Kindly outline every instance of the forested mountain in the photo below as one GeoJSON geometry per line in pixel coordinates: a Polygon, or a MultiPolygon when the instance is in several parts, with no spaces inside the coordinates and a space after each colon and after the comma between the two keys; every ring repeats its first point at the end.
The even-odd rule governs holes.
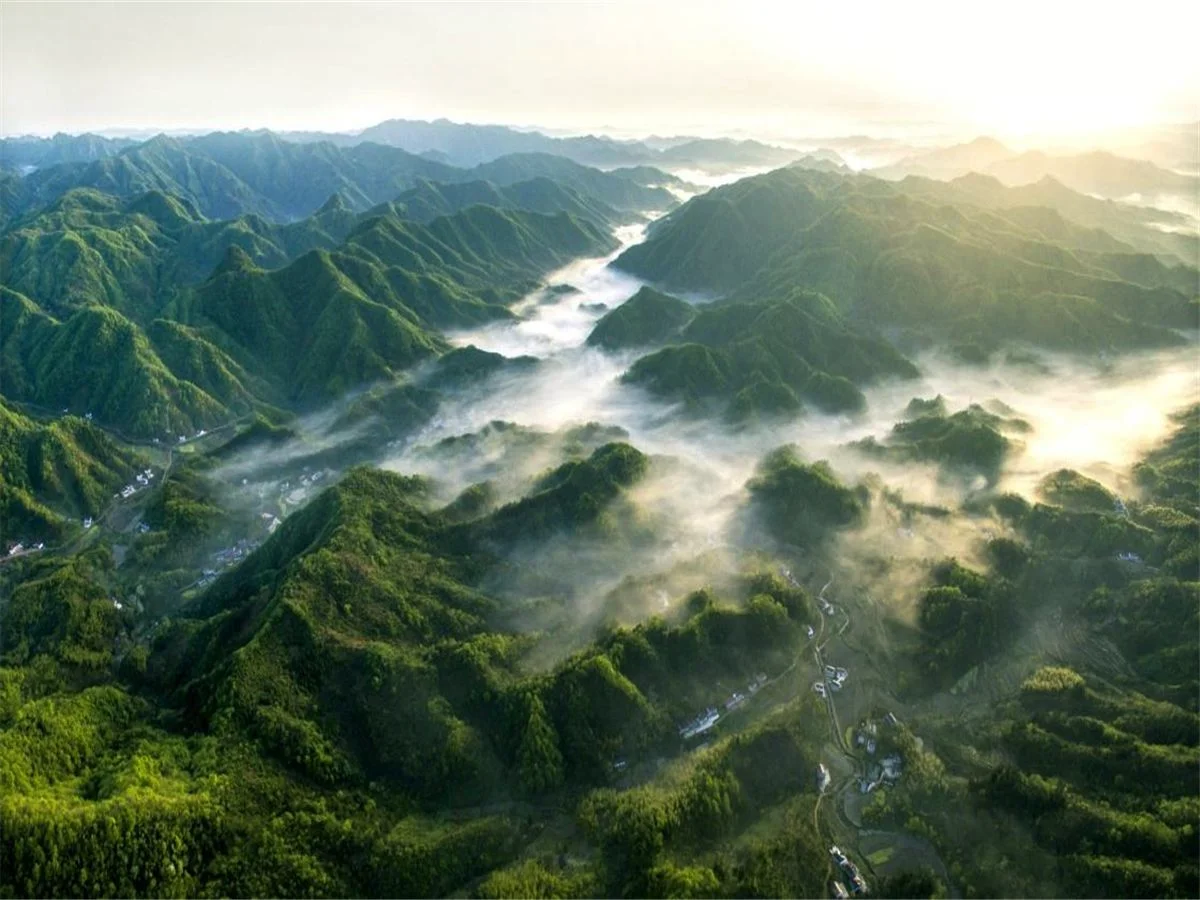
{"type": "Polygon", "coordinates": [[[444,119],[429,121],[393,119],[379,123],[356,134],[308,133],[284,133],[284,137],[295,140],[331,140],[347,146],[363,142],[373,142],[402,148],[413,153],[437,153],[453,164],[466,167],[475,166],[508,154],[549,153],[589,165],[610,167],[645,162],[650,154],[640,144],[595,136],[556,138],[534,131],[517,130],[506,126],[457,123],[444,119]]]}
{"type": "MultiPolygon", "coordinates": [[[[437,330],[509,316],[505,305],[534,287],[539,275],[581,255],[598,255],[615,247],[610,235],[564,211],[548,214],[476,205],[418,224],[386,208],[358,218],[336,199],[305,221],[278,227],[251,216],[224,223],[209,222],[174,198],[154,192],[124,203],[93,191],[74,191],[40,214],[22,220],[0,239],[0,257],[12,275],[0,298],[4,332],[0,363],[6,396],[54,409],[66,407],[138,436],[188,434],[249,410],[256,403],[290,406],[333,399],[347,389],[387,377],[446,348],[437,330]]],[[[555,194],[587,209],[589,203],[562,188],[555,194]]]]}
{"type": "Polygon", "coordinates": [[[892,165],[875,171],[879,177],[901,177],[913,175],[935,178],[954,178],[970,172],[984,172],[992,165],[1015,155],[1013,150],[994,138],[982,136],[966,143],[936,148],[904,158],[892,165]]]}
{"type": "Polygon", "coordinates": [[[1037,151],[1030,151],[989,165],[987,172],[1005,183],[1015,185],[1032,183],[1047,177],[1055,178],[1074,190],[1111,198],[1120,198],[1135,194],[1150,196],[1174,194],[1193,198],[1200,187],[1200,177],[1166,170],[1146,160],[1130,159],[1099,151],[1083,154],[1060,156],[1050,155],[1037,151]]]}
{"type": "Polygon", "coordinates": [[[521,209],[551,214],[564,211],[600,227],[611,226],[629,217],[590,193],[581,193],[560,181],[541,175],[529,180],[514,182],[501,187],[487,181],[474,181],[455,183],[439,183],[423,181],[415,187],[399,195],[386,206],[405,218],[424,223],[441,216],[450,215],[472,205],[484,205],[502,209],[521,209]]]}
{"type": "Polygon", "coordinates": [[[586,340],[589,345],[611,350],[628,349],[663,343],[678,333],[696,314],[694,308],[686,302],[644,286],[635,294],[615,309],[607,313],[598,321],[586,340]]]}
{"type": "Polygon", "coordinates": [[[1036,219],[1023,211],[993,210],[931,190],[926,182],[891,184],[865,176],[843,176],[793,167],[748,179],[695,198],[657,225],[647,241],[626,251],[615,264],[670,289],[726,294],[746,302],[785,296],[802,287],[828,295],[834,310],[849,320],[905,329],[916,339],[932,334],[987,351],[1008,339],[1080,351],[1169,345],[1180,340],[1173,330],[1197,327],[1196,291],[1182,290],[1184,279],[1196,269],[1168,267],[1129,248],[1096,249],[1111,240],[1045,211],[1036,219]]]}
{"type": "MultiPolygon", "coordinates": [[[[67,559],[27,563],[2,612],[0,742],[2,884],[21,893],[437,894],[461,890],[483,897],[553,893],[791,895],[824,890],[828,843],[814,826],[821,795],[812,775],[830,740],[823,705],[808,689],[760,717],[726,709],[709,749],[678,756],[677,724],[706,702],[708,685],[752,683],[764,698],[818,616],[815,599],[772,575],[738,574],[722,590],[691,593],[670,617],[611,629],[537,674],[524,665],[537,637],[511,628],[506,602],[481,588],[490,567],[504,564],[486,549],[496,528],[537,536],[552,513],[558,526],[579,527],[638,485],[647,461],[629,445],[609,445],[548,475],[523,501],[464,521],[429,507],[423,481],[359,469],[286,521],[257,551],[214,583],[143,645],[130,649],[128,586],[102,546],[67,559]],[[539,836],[552,826],[575,855],[543,851],[539,836]],[[632,781],[623,772],[656,757],[659,761],[632,781]],[[55,851],[58,868],[39,863],[35,848],[55,851]]],[[[1193,409],[1175,434],[1137,468],[1145,498],[1127,513],[1034,506],[994,496],[1016,537],[990,541],[991,567],[980,572],[949,560],[935,565],[915,623],[883,623],[898,634],[893,666],[911,652],[901,696],[914,711],[928,691],[1005,652],[1032,606],[1065,605],[1123,648],[1132,666],[1118,682],[1059,665],[1037,668],[998,709],[880,725],[877,753],[903,756],[904,777],[866,796],[853,815],[878,834],[905,828],[923,859],[934,845],[963,894],[1068,893],[1190,895],[1197,879],[1190,853],[1196,780],[1196,589],[1173,574],[1194,563],[1196,414],[1193,409]],[[1156,570],[1116,566],[1105,560],[1112,546],[1137,546],[1156,570]]],[[[788,447],[766,457],[748,488],[749,506],[782,541],[823,553],[868,516],[868,488],[843,486],[825,463],[808,464],[788,447]]],[[[946,887],[941,874],[908,874],[928,897],[946,887]]]]}
{"type": "Polygon", "coordinates": [[[72,163],[40,169],[22,179],[16,188],[17,204],[5,206],[7,217],[46,204],[73,187],[88,187],[125,197],[153,190],[171,194],[190,203],[207,218],[231,219],[249,212],[274,221],[287,221],[310,215],[335,192],[341,192],[351,205],[361,210],[395,196],[421,178],[453,177],[455,169],[394,149],[371,144],[341,149],[329,144],[294,144],[267,133],[213,134],[195,138],[175,138],[160,136],[128,148],[115,155],[89,163],[72,163]]]}
{"type": "Polygon", "coordinates": [[[887,377],[903,378],[916,376],[916,368],[886,342],[869,336],[847,323],[826,296],[799,291],[778,300],[716,303],[703,307],[685,327],[670,339],[670,345],[636,361],[623,378],[666,400],[676,401],[697,412],[718,410],[734,420],[795,416],[807,402],[826,412],[857,412],[866,406],[859,387],[887,377]]]}
{"type": "MultiPolygon", "coordinates": [[[[174,196],[210,219],[231,219],[250,214],[276,222],[289,222],[311,215],[336,192],[356,212],[391,200],[423,179],[446,182],[489,180],[501,186],[546,176],[624,211],[670,208],[676,202],[670,193],[647,183],[645,170],[638,170],[629,178],[618,172],[604,173],[549,154],[524,154],[511,160],[498,159],[475,169],[462,169],[417,156],[397,148],[369,142],[340,147],[328,142],[296,143],[267,132],[237,132],[178,138],[160,136],[98,159],[50,165],[23,177],[8,172],[0,173],[0,224],[47,205],[74,188],[91,188],[126,199],[152,190],[174,196]]],[[[664,173],[658,183],[669,183],[673,179],[664,173]]]]}
{"type": "Polygon", "coordinates": [[[1035,229],[1049,240],[1063,242],[1077,253],[1101,252],[1107,254],[1101,262],[1129,280],[1146,283],[1126,274],[1125,265],[1146,268],[1140,277],[1150,279],[1149,284],[1169,283],[1166,278],[1174,278],[1176,287],[1195,282],[1190,276],[1200,255],[1200,238],[1188,230],[1188,218],[1183,214],[1100,199],[1072,190],[1050,176],[1026,185],[1007,187],[991,176],[966,175],[949,182],[906,180],[906,189],[914,191],[924,189],[951,202],[963,200],[982,207],[1005,210],[1006,216],[1021,225],[1035,229]],[[1172,271],[1168,276],[1144,254],[1154,254],[1172,271]],[[1059,223],[1048,213],[1053,209],[1066,223],[1059,223]],[[1121,260],[1130,247],[1140,252],[1121,260]]]}
{"type": "Polygon", "coordinates": [[[126,200],[91,189],[73,189],[45,208],[15,221],[0,237],[0,265],[4,266],[7,287],[36,299],[45,310],[62,316],[83,305],[101,303],[136,319],[153,316],[177,290],[208,277],[231,247],[238,247],[262,267],[275,268],[312,249],[329,249],[342,242],[359,219],[337,195],[311,217],[289,225],[276,225],[252,214],[225,221],[210,221],[179,198],[155,190],[126,200]]]}
{"type": "Polygon", "coordinates": [[[146,461],[80,417],[64,417],[49,424],[38,423],[0,402],[0,544],[6,545],[18,538],[29,542],[55,540],[67,531],[62,518],[94,517],[107,507],[111,495],[134,480],[146,461]]]}
{"type": "Polygon", "coordinates": [[[660,185],[675,183],[673,178],[664,174],[656,178],[645,168],[632,169],[628,174],[622,169],[606,172],[584,166],[563,157],[540,153],[508,155],[480,165],[469,171],[475,176],[504,186],[537,177],[547,177],[574,189],[581,194],[592,196],[619,210],[660,211],[672,208],[677,204],[674,196],[660,185]]]}
{"type": "MultiPolygon", "coordinates": [[[[110,577],[97,554],[33,572],[4,610],[5,705],[0,749],[5,785],[2,878],[14,888],[81,892],[235,888],[237,893],[441,893],[513,860],[532,833],[515,812],[529,801],[608,782],[615,759],[652,752],[675,739],[673,720],[695,706],[697,676],[751,680],[757,670],[786,667],[789,643],[813,614],[809,597],[768,575],[745,576],[731,586],[736,606],[699,592],[679,619],[614,630],[541,675],[525,675],[519,663],[530,639],[504,628],[498,602],[472,586],[480,561],[465,553],[474,526],[455,526],[423,507],[419,481],[360,469],[288,522],[237,571],[220,580],[127,671],[154,700],[135,698],[100,675],[122,618],[110,603],[96,607],[110,577]],[[157,824],[135,844],[150,869],[122,866],[122,856],[86,839],[102,822],[140,834],[150,820],[157,824]],[[47,874],[25,853],[50,820],[72,832],[60,849],[73,864],[47,874]],[[180,710],[193,734],[174,734],[154,724],[157,703],[180,710]],[[99,798],[75,789],[100,764],[116,779],[99,798]],[[46,697],[48,677],[94,684],[62,702],[46,697]],[[129,780],[147,758],[177,761],[154,777],[152,790],[129,780]],[[465,806],[465,818],[434,828],[423,810],[465,806]],[[77,735],[69,759],[58,755],[65,728],[77,735]],[[39,683],[25,674],[37,658],[48,673],[39,683]],[[406,802],[397,806],[370,802],[381,790],[406,802]],[[496,803],[497,814],[476,816],[469,809],[496,803]],[[131,745],[121,735],[131,725],[140,735],[131,745]],[[264,827],[276,836],[263,845],[264,827]]],[[[690,829],[753,821],[760,806],[801,788],[817,751],[819,731],[779,716],[742,735],[676,788],[669,817],[647,821],[651,834],[628,830],[647,800],[597,791],[582,806],[590,839],[606,847],[604,868],[577,873],[612,890],[639,890],[679,876],[661,850],[682,851],[690,829]],[[796,778],[767,781],[757,771],[765,755],[788,762],[796,778]],[[709,811],[705,794],[718,784],[730,800],[709,811]]],[[[598,509],[578,488],[600,489],[619,470],[618,492],[636,476],[641,456],[630,447],[608,446],[554,479],[574,498],[567,506],[530,499],[495,515],[529,525],[552,506],[584,521],[598,509]]],[[[754,877],[746,870],[728,874],[731,891],[754,877]]],[[[805,852],[819,859],[815,833],[804,834],[805,852]]]]}

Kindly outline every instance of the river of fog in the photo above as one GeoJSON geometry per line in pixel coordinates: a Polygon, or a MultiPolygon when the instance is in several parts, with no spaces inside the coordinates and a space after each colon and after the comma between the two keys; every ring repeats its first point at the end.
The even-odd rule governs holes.
{"type": "MultiPolygon", "coordinates": [[[[450,335],[456,346],[474,346],[511,357],[532,356],[542,361],[538,368],[515,375],[495,377],[479,389],[452,398],[410,447],[428,445],[442,438],[474,431],[497,419],[548,431],[593,421],[625,428],[634,444],[647,453],[677,456],[708,472],[724,474],[718,482],[730,488],[742,485],[763,453],[783,443],[796,443],[810,459],[827,459],[849,478],[880,467],[879,460],[860,460],[843,445],[870,435],[882,436],[900,419],[911,398],[943,395],[952,411],[972,403],[1001,401],[1034,427],[1005,469],[1005,487],[1029,493],[1039,477],[1060,467],[1077,468],[1120,490],[1129,464],[1168,430],[1170,414],[1200,396],[1200,376],[1194,344],[1174,351],[1098,360],[1042,355],[1039,367],[1023,363],[968,367],[934,354],[915,359],[922,375],[917,381],[895,381],[867,388],[868,413],[856,416],[830,416],[812,413],[786,425],[730,429],[709,420],[691,420],[619,379],[639,353],[604,353],[585,346],[586,338],[599,318],[637,291],[643,282],[608,265],[621,251],[603,259],[577,261],[548,277],[547,284],[570,284],[578,292],[557,296],[538,291],[515,308],[523,318],[450,335]]],[[[618,232],[623,248],[641,239],[642,227],[633,225],[618,232]]],[[[929,500],[937,499],[937,485],[920,486],[918,478],[913,484],[929,500]]],[[[389,460],[389,468],[405,469],[406,453],[389,460]]]]}
{"type": "MultiPolygon", "coordinates": [[[[576,609],[587,612],[626,577],[660,576],[652,595],[677,597],[715,569],[732,570],[745,545],[763,546],[745,514],[745,487],[764,453],[793,442],[808,461],[826,460],[848,484],[874,473],[912,502],[955,507],[967,494],[984,486],[945,478],[933,466],[899,465],[861,456],[845,445],[869,436],[885,437],[913,397],[943,396],[952,412],[971,403],[1003,402],[1031,426],[1002,472],[1000,487],[1032,496],[1039,479],[1058,468],[1073,467],[1128,495],[1130,465],[1168,431],[1171,413],[1200,397],[1200,380],[1194,344],[1171,352],[1098,360],[1039,355],[1041,363],[967,367],[936,354],[915,358],[922,377],[867,387],[867,412],[856,416],[807,415],[778,425],[731,428],[717,421],[692,418],[620,381],[637,353],[607,354],[585,346],[596,320],[636,292],[642,282],[609,266],[619,252],[601,259],[579,260],[548,276],[546,285],[571,285],[573,292],[539,290],[514,307],[520,318],[450,335],[451,342],[516,357],[536,357],[540,363],[447,396],[428,425],[399,444],[391,444],[377,461],[384,469],[431,478],[435,499],[447,503],[470,484],[490,480],[504,503],[528,491],[533,478],[564,462],[563,439],[551,433],[590,422],[621,428],[631,444],[654,459],[649,474],[629,495],[640,522],[655,538],[626,544],[619,550],[563,538],[518,551],[515,570],[550,572],[560,585],[569,581],[576,609]],[[511,432],[491,428],[484,438],[448,450],[443,439],[480,432],[497,420],[552,434],[535,441],[513,441],[511,432]]],[[[952,553],[965,556],[997,523],[954,517],[902,521],[879,509],[857,540],[897,556],[929,558],[952,553]]],[[[269,481],[271,465],[293,451],[286,447],[232,464],[227,483],[269,481]]],[[[307,421],[304,451],[354,437],[328,431],[336,411],[307,421]]],[[[622,249],[642,239],[642,225],[619,230],[622,249]]],[[[516,596],[528,590],[525,585],[488,586],[516,596]]]]}
{"type": "MultiPolygon", "coordinates": [[[[516,452],[503,440],[479,442],[466,457],[432,451],[443,438],[475,433],[497,419],[548,432],[590,422],[621,427],[632,444],[657,460],[648,478],[631,493],[661,538],[641,554],[628,552],[589,559],[586,548],[553,546],[534,552],[531,564],[575,571],[591,593],[606,591],[626,576],[667,571],[745,544],[744,487],[764,454],[782,444],[795,443],[807,460],[827,460],[847,483],[875,472],[909,501],[952,506],[983,485],[945,479],[933,466],[891,464],[857,454],[845,445],[871,435],[883,438],[913,397],[944,396],[951,410],[999,400],[1032,426],[1003,471],[1000,487],[1032,496],[1040,478],[1061,467],[1077,468],[1120,492],[1129,492],[1129,465],[1168,431],[1170,414],[1200,396],[1195,348],[1102,361],[1043,356],[1039,367],[1022,364],[967,367],[935,354],[918,358],[919,380],[886,383],[867,388],[868,413],[856,416],[809,415],[783,425],[730,428],[718,422],[691,418],[620,380],[637,353],[607,354],[585,346],[594,322],[641,287],[640,281],[609,266],[612,258],[576,262],[546,279],[548,284],[573,285],[575,294],[536,293],[517,307],[523,318],[452,335],[452,342],[513,356],[534,356],[542,362],[534,370],[491,378],[485,385],[448,399],[430,425],[382,463],[387,469],[430,476],[446,502],[470,484],[487,477],[501,485],[502,500],[514,499],[533,477],[563,460],[554,440],[516,452]]],[[[901,528],[891,521],[883,523],[890,535],[905,534],[899,553],[922,557],[959,552],[995,525],[987,522],[930,520],[901,528]]],[[[626,228],[620,235],[624,247],[641,238],[641,228],[626,228]]]]}

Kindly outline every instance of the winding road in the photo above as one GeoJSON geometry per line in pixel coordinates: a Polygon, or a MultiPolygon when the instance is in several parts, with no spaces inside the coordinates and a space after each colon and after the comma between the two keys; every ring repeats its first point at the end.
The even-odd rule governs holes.
{"type": "MultiPolygon", "coordinates": [[[[854,837],[856,849],[865,869],[874,877],[879,877],[875,868],[858,846],[858,839],[865,836],[884,838],[913,856],[921,856],[928,860],[946,884],[951,897],[959,897],[946,866],[931,843],[925,838],[903,832],[871,829],[864,829],[849,820],[837,800],[848,790],[855,789],[856,774],[851,774],[832,784],[818,796],[813,808],[813,825],[818,834],[822,833],[820,813],[826,795],[833,799],[834,815],[840,828],[854,837]]],[[[826,600],[826,593],[834,584],[832,576],[821,589],[818,595],[820,626],[813,640],[813,657],[825,688],[824,698],[835,746],[857,774],[861,763],[846,744],[829,680],[825,675],[825,663],[822,652],[833,639],[842,637],[851,625],[850,615],[844,607],[835,607],[826,600]],[[839,609],[842,615],[842,622],[835,632],[826,637],[829,616],[839,609]]],[[[827,879],[831,881],[838,878],[831,859],[827,859],[827,879]]],[[[792,586],[801,587],[788,570],[784,568],[783,575],[792,586]]],[[[831,827],[826,834],[831,843],[838,843],[831,827]]]]}

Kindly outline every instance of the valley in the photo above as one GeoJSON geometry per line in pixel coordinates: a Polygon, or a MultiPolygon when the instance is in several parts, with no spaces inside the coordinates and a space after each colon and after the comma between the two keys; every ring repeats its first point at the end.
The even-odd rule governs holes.
{"type": "Polygon", "coordinates": [[[663,150],[476,131],[390,122],[377,134],[439,136],[455,164],[381,144],[246,132],[76,148],[20,146],[28,171],[6,195],[3,223],[0,612],[0,893],[17,895],[524,896],[1193,896],[1198,882],[1197,547],[1200,434],[1194,234],[1164,232],[1156,215],[1042,181],[1014,185],[957,170],[962,150],[906,165],[937,177],[878,178],[818,156],[752,142],[681,143],[663,150]],[[538,150],[478,158],[481,138],[613,160],[607,172],[538,150]]]}

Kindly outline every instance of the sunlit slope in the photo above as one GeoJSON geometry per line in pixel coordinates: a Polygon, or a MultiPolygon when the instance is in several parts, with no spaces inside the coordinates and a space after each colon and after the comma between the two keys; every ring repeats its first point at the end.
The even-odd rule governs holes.
{"type": "MultiPolygon", "coordinates": [[[[865,176],[844,177],[792,167],[742,181],[694,199],[655,227],[647,241],[623,253],[617,265],[667,288],[725,294],[747,301],[787,295],[799,287],[822,291],[848,319],[868,327],[906,329],[914,338],[931,337],[991,349],[1006,341],[1021,341],[1057,349],[1094,351],[1170,345],[1180,340],[1171,330],[1197,326],[1196,296],[1178,290],[1182,279],[1146,260],[1139,284],[1124,278],[1137,268],[1126,251],[1113,254],[1090,248],[1085,255],[997,211],[939,197],[931,201],[927,187],[885,183],[865,176]]],[[[1058,229],[1069,236],[1077,230],[1063,224],[1058,229]]]]}
{"type": "Polygon", "coordinates": [[[989,539],[987,571],[975,571],[949,561],[933,568],[933,584],[921,593],[912,658],[917,677],[908,685],[908,699],[937,694],[953,707],[956,693],[979,711],[967,716],[943,713],[934,702],[924,723],[928,744],[944,759],[944,767],[874,798],[863,813],[868,827],[898,827],[918,816],[949,866],[957,866],[963,892],[1035,894],[1039,884],[1055,884],[1063,894],[1109,896],[1191,896],[1200,878],[1193,853],[1197,776],[1197,629],[1200,589],[1196,582],[1197,409],[1182,411],[1173,434],[1134,468],[1140,489],[1123,503],[1105,503],[1104,489],[1071,471],[1054,472],[1043,488],[1046,502],[1031,505],[1011,496],[996,499],[994,508],[1013,528],[1012,536],[989,539]],[[1028,655],[1040,634],[1056,648],[1049,656],[1028,655]],[[975,837],[986,828],[992,836],[981,855],[975,837]],[[996,706],[985,711],[976,704],[990,693],[996,706]],[[971,813],[956,807],[956,797],[970,802],[971,813]],[[1009,871],[1004,860],[1024,861],[1009,871]]]}

